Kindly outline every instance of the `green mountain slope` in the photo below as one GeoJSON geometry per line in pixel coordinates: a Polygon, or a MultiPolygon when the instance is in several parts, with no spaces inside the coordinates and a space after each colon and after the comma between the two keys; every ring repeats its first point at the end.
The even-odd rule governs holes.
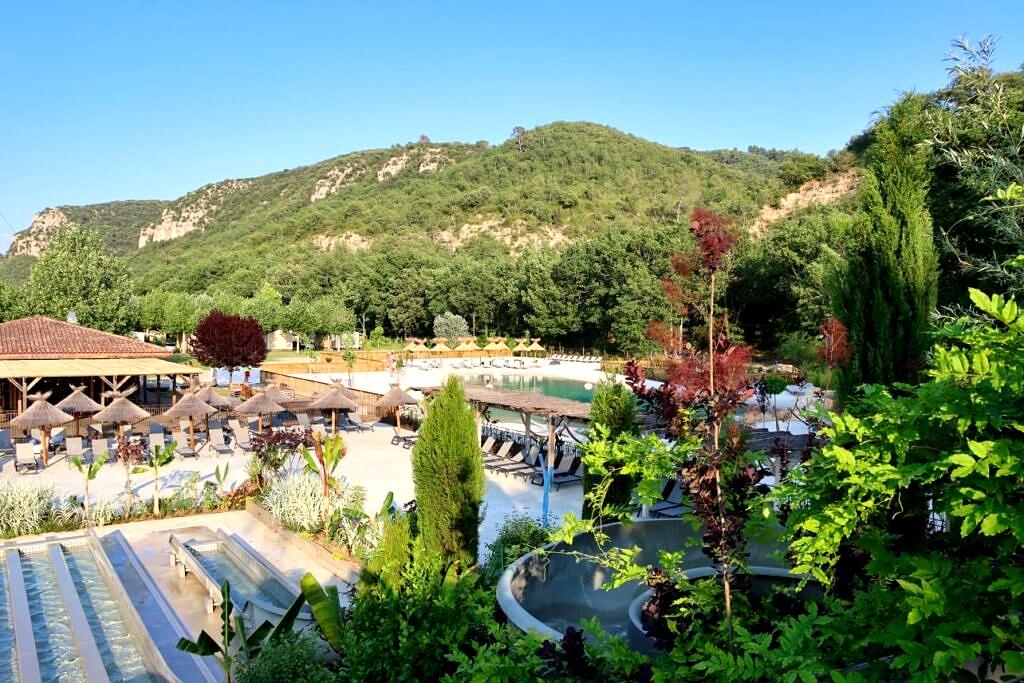
{"type": "Polygon", "coordinates": [[[202,229],[169,241],[148,244],[131,258],[140,291],[164,288],[197,292],[225,280],[245,280],[238,271],[271,273],[284,262],[292,269],[303,254],[344,245],[374,249],[418,240],[453,248],[478,235],[495,237],[516,252],[531,244],[568,242],[610,227],[667,226],[685,218],[694,205],[707,204],[740,221],[752,218],[762,204],[778,199],[783,185],[775,175],[717,162],[706,154],[662,146],[591,123],[558,123],[521,133],[500,146],[422,143],[352,154],[305,167],[234,183],[227,187],[209,186],[172,204],[173,210],[211,195],[202,229]]]}

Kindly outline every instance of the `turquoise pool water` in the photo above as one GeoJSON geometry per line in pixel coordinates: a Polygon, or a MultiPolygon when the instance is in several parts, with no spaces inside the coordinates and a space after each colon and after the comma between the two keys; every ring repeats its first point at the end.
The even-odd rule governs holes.
{"type": "MultiPolygon", "coordinates": [[[[593,397],[593,387],[587,388],[587,383],[583,381],[563,378],[541,377],[494,371],[477,375],[464,376],[463,380],[467,385],[480,386],[492,385],[493,388],[534,393],[552,397],[565,398],[590,404],[593,397]]],[[[487,412],[488,419],[493,422],[521,424],[520,414],[510,411],[491,407],[487,412]]],[[[570,422],[574,429],[581,430],[585,428],[585,423],[570,422]]],[[[543,421],[535,416],[532,424],[543,425],[543,421]]]]}
{"type": "Polygon", "coordinates": [[[577,380],[547,377],[540,377],[516,374],[505,374],[498,371],[465,377],[465,382],[470,385],[485,386],[491,383],[495,388],[535,393],[553,397],[565,398],[586,403],[591,403],[593,395],[593,388],[588,389],[585,382],[577,380]]]}

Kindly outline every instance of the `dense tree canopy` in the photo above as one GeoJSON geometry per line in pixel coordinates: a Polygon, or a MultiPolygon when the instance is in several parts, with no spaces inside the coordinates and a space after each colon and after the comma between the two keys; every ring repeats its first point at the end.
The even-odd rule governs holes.
{"type": "Polygon", "coordinates": [[[23,292],[26,312],[62,319],[71,311],[75,311],[79,324],[112,332],[126,332],[133,328],[137,315],[132,298],[132,281],[127,267],[120,259],[110,254],[97,232],[85,229],[70,229],[59,232],[47,250],[43,252],[33,266],[23,292]]]}
{"type": "Polygon", "coordinates": [[[218,310],[213,310],[196,326],[192,348],[199,361],[209,366],[233,368],[258,365],[265,360],[267,352],[265,338],[258,322],[253,319],[224,313],[218,310]]]}

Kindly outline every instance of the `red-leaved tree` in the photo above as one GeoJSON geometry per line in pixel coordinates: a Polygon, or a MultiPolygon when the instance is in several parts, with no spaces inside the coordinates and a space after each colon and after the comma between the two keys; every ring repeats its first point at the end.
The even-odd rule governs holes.
{"type": "Polygon", "coordinates": [[[693,511],[702,521],[704,528],[704,550],[722,569],[728,630],[732,632],[732,567],[743,559],[742,530],[747,518],[747,495],[760,476],[747,462],[732,415],[753,392],[747,374],[752,352],[750,347],[733,343],[717,315],[715,304],[719,273],[736,238],[727,223],[711,210],[700,208],[693,212],[690,226],[696,245],[695,252],[672,256],[672,266],[677,276],[693,284],[682,288],[672,282],[662,283],[665,291],[682,318],[696,310],[706,325],[707,338],[698,344],[685,342],[681,330],[674,336],[666,325],[652,324],[648,329],[652,339],[663,344],[670,357],[666,366],[667,381],[657,388],[647,388],[644,369],[636,362],[627,366],[627,380],[634,392],[668,422],[669,431],[676,435],[692,434],[700,437],[702,445],[679,469],[679,477],[688,492],[693,511]],[[698,292],[707,298],[703,301],[685,292],[698,292]]]}
{"type": "Polygon", "coordinates": [[[201,363],[215,367],[225,367],[231,370],[239,367],[257,365],[265,360],[267,353],[266,341],[259,323],[252,318],[226,314],[218,310],[212,310],[196,327],[192,344],[192,350],[201,363]]]}

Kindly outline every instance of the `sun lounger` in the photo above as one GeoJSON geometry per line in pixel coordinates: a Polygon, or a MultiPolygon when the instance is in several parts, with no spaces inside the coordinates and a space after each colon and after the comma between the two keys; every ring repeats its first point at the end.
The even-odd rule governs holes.
{"type": "Polygon", "coordinates": [[[68,437],[66,441],[66,452],[68,464],[70,468],[73,458],[77,456],[82,463],[89,463],[93,462],[93,453],[90,448],[84,447],[82,437],[68,437]]]}
{"type": "Polygon", "coordinates": [[[15,454],[15,447],[11,440],[11,433],[9,429],[0,430],[0,453],[7,454],[15,454]]]}
{"type": "Polygon", "coordinates": [[[672,479],[666,484],[666,488],[663,492],[663,500],[662,500],[649,507],[649,514],[654,517],[676,517],[680,515],[684,507],[682,498],[683,494],[682,488],[677,479],[672,479]]]}
{"type": "Polygon", "coordinates": [[[391,445],[400,445],[404,448],[411,448],[419,436],[418,431],[404,434],[396,427],[395,432],[391,440],[391,445]]]}
{"type": "MultiPolygon", "coordinates": [[[[581,466],[581,460],[580,456],[574,456],[571,458],[562,458],[564,466],[557,466],[552,475],[551,484],[558,491],[562,485],[568,485],[582,482],[582,476],[580,472],[581,466]]],[[[539,486],[543,486],[543,472],[534,472],[530,478],[530,483],[539,486]]]]}
{"type": "Polygon", "coordinates": [[[295,413],[297,424],[305,429],[311,429],[311,423],[308,414],[304,413],[295,413]]]}
{"type": "Polygon", "coordinates": [[[39,463],[36,457],[34,444],[25,442],[27,443],[19,443],[15,444],[15,471],[22,473],[29,471],[38,472],[40,468],[39,463]]]}
{"type": "Polygon", "coordinates": [[[229,456],[234,452],[232,448],[225,443],[223,431],[220,427],[216,428],[211,427],[209,433],[209,438],[207,442],[207,447],[213,450],[218,456],[223,454],[229,456]]]}
{"type": "Polygon", "coordinates": [[[481,447],[481,451],[484,457],[490,456],[495,444],[495,438],[492,436],[488,436],[481,447]]]}
{"type": "Polygon", "coordinates": [[[109,437],[95,437],[91,439],[90,444],[94,459],[98,460],[102,456],[106,456],[108,461],[112,459],[110,439],[109,437]]]}
{"type": "Polygon", "coordinates": [[[235,452],[241,455],[250,455],[253,451],[253,447],[250,440],[250,430],[240,427],[232,429],[234,437],[232,446],[235,452]]]}
{"type": "Polygon", "coordinates": [[[507,461],[503,463],[484,464],[486,468],[494,472],[499,472],[508,476],[511,472],[533,467],[537,461],[536,459],[539,453],[539,449],[532,449],[528,452],[520,451],[505,460],[507,461]]]}
{"type": "Polygon", "coordinates": [[[176,443],[175,453],[182,458],[187,457],[193,457],[198,458],[198,453],[190,447],[190,444],[186,436],[183,431],[178,430],[173,433],[174,439],[176,443]]]}
{"type": "Polygon", "coordinates": [[[492,466],[496,466],[508,463],[510,451],[514,443],[510,440],[501,443],[496,452],[492,454],[484,456],[484,467],[490,470],[492,466]]]}
{"type": "Polygon", "coordinates": [[[343,412],[339,414],[338,418],[341,429],[345,431],[373,431],[373,426],[361,422],[355,413],[347,413],[343,412]]]}

